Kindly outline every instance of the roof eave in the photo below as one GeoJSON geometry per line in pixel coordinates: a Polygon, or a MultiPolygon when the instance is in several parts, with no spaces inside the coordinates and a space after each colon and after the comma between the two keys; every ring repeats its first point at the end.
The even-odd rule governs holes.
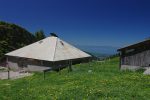
{"type": "Polygon", "coordinates": [[[134,44],[129,45],[121,48],[117,50],[118,52],[124,50],[128,48],[131,48],[138,45],[142,44],[146,42],[149,42],[150,40],[143,40],[145,41],[138,42],[134,44]]]}

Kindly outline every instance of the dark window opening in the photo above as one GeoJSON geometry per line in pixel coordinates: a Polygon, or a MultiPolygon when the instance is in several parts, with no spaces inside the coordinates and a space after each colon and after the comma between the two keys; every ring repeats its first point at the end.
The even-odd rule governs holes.
{"type": "Polygon", "coordinates": [[[64,44],[61,40],[60,42],[64,47],[64,44]]]}

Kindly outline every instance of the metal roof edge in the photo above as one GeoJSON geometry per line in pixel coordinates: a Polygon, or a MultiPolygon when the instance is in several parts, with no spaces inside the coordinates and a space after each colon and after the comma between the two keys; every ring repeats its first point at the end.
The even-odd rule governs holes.
{"type": "Polygon", "coordinates": [[[135,45],[149,41],[150,41],[150,39],[146,40],[140,41],[139,42],[125,46],[121,48],[117,49],[117,51],[120,51],[129,47],[135,46],[135,45]]]}

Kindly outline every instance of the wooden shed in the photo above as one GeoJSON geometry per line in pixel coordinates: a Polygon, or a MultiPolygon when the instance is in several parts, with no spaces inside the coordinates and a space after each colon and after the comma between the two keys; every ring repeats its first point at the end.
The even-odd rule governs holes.
{"type": "Polygon", "coordinates": [[[146,68],[150,67],[150,39],[148,39],[143,41],[142,41],[135,44],[130,45],[119,49],[117,51],[119,52],[120,56],[120,69],[125,69],[136,70],[142,68],[146,68]]]}

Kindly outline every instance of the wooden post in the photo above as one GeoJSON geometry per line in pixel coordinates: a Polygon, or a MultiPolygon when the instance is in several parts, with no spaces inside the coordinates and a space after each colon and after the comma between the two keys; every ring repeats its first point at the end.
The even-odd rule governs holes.
{"type": "Polygon", "coordinates": [[[44,75],[44,81],[45,79],[45,69],[44,72],[43,70],[44,74],[43,77],[44,75]]]}
{"type": "Polygon", "coordinates": [[[60,70],[61,64],[59,67],[59,76],[61,74],[60,70]]]}
{"type": "Polygon", "coordinates": [[[41,59],[41,66],[43,66],[43,61],[41,59]]]}
{"type": "Polygon", "coordinates": [[[10,71],[8,69],[8,79],[10,79],[10,71]]]}
{"type": "Polygon", "coordinates": [[[67,62],[67,66],[68,72],[69,74],[69,59],[67,62]]]}
{"type": "Polygon", "coordinates": [[[89,62],[89,67],[91,67],[90,62],[91,61],[89,57],[89,61],[88,64],[89,62]]]}
{"type": "Polygon", "coordinates": [[[10,69],[8,63],[8,57],[6,58],[6,62],[7,66],[6,64],[8,71],[8,79],[10,79],[10,69]]]}
{"type": "Polygon", "coordinates": [[[72,70],[72,60],[69,60],[68,71],[69,72],[73,71],[72,70]]]}
{"type": "Polygon", "coordinates": [[[72,60],[70,60],[70,71],[72,71],[72,60]]]}
{"type": "Polygon", "coordinates": [[[119,69],[121,69],[121,59],[122,61],[121,57],[122,59],[121,55],[122,57],[121,52],[120,50],[119,55],[119,69]]]}

